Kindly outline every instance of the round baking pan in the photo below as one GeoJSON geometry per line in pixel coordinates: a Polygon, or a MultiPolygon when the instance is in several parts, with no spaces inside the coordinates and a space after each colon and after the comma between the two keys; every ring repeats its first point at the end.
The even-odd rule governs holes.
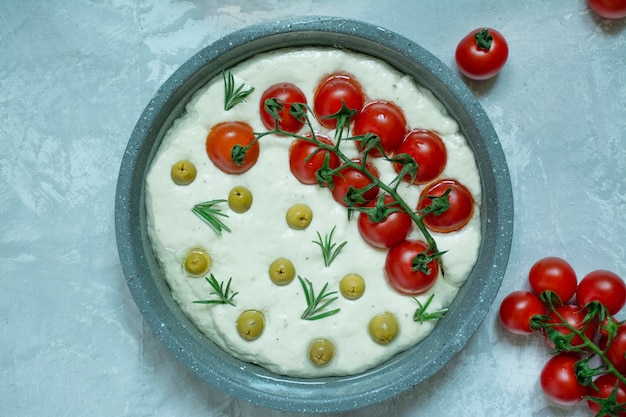
{"type": "Polygon", "coordinates": [[[415,42],[383,28],[359,21],[330,17],[298,17],[259,24],[232,33],[203,49],[186,62],[167,80],[148,104],[131,135],[120,170],[117,188],[115,211],[118,250],[126,281],[142,315],[158,337],[179,361],[200,378],[234,396],[265,407],[298,412],[333,412],[357,408],[386,400],[410,389],[439,371],[464,346],[483,320],[494,300],[506,268],[512,239],[513,205],[510,177],[501,145],[491,123],[475,97],[454,72],[415,42]],[[145,176],[164,135],[174,120],[183,114],[185,106],[193,94],[210,80],[236,64],[257,54],[280,48],[324,46],[364,53],[385,61],[400,71],[413,77],[417,83],[430,90],[459,124],[475,155],[481,178],[482,191],[481,214],[482,241],[476,265],[445,316],[422,342],[379,366],[357,375],[308,379],[280,376],[254,365],[236,359],[218,347],[199,331],[182,312],[174,300],[152,251],[146,229],[145,176]]]}

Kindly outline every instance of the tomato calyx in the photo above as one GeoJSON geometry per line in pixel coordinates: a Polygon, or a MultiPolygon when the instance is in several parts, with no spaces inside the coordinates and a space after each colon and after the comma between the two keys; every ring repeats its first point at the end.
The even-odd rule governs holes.
{"type": "MultiPolygon", "coordinates": [[[[564,315],[558,309],[572,305],[563,305],[553,303],[555,299],[548,290],[539,297],[547,304],[550,311],[549,315],[535,315],[531,320],[530,326],[533,331],[542,331],[553,347],[553,354],[565,352],[587,355],[576,364],[576,374],[581,384],[593,387],[593,377],[604,374],[613,374],[621,383],[626,384],[626,378],[614,365],[607,355],[607,351],[611,345],[612,340],[616,338],[619,329],[609,323],[614,320],[605,306],[595,300],[577,310],[585,314],[578,326],[572,325],[564,315]],[[589,332],[590,327],[595,327],[598,322],[606,321],[610,324],[606,324],[607,340],[606,348],[602,348],[592,340],[594,332],[589,332]],[[600,359],[601,363],[596,369],[589,366],[589,359],[595,355],[600,359]],[[574,339],[580,342],[573,343],[574,339]]],[[[616,322],[617,326],[621,323],[616,322]]]]}
{"type": "Polygon", "coordinates": [[[373,207],[353,207],[357,211],[362,212],[367,214],[370,221],[374,223],[381,223],[386,219],[392,214],[398,212],[403,212],[403,211],[395,200],[389,203],[385,203],[385,194],[381,194],[377,198],[373,207]]]}
{"type": "MultiPolygon", "coordinates": [[[[618,394],[620,390],[620,381],[616,379],[613,387],[608,397],[604,398],[589,395],[584,397],[589,401],[590,408],[592,408],[592,403],[597,405],[593,410],[597,416],[619,416],[626,413],[626,403],[618,401],[618,394]],[[594,409],[598,408],[597,413],[594,409]]],[[[599,391],[598,387],[594,384],[593,388],[597,391],[599,391]]]]}
{"type": "Polygon", "coordinates": [[[418,211],[422,217],[424,217],[429,214],[434,214],[435,216],[439,216],[445,213],[450,207],[449,196],[452,190],[453,189],[449,188],[440,196],[429,195],[425,197],[431,200],[431,204],[418,211]]]}
{"type": "Polygon", "coordinates": [[[231,158],[234,163],[239,166],[241,166],[242,165],[248,149],[249,149],[249,146],[244,147],[239,144],[235,144],[231,149],[231,158]]]}
{"type": "Polygon", "coordinates": [[[395,155],[391,158],[389,158],[389,162],[399,164],[401,167],[397,175],[398,182],[403,178],[407,177],[410,179],[409,183],[413,183],[417,175],[419,165],[414,157],[406,153],[395,155]]]}
{"type": "Polygon", "coordinates": [[[486,51],[490,51],[493,40],[493,36],[487,27],[483,29],[477,32],[474,36],[475,41],[478,48],[486,51]]]}
{"type": "Polygon", "coordinates": [[[417,272],[421,272],[427,275],[430,275],[432,271],[429,264],[434,260],[440,261],[441,256],[447,251],[432,253],[427,250],[416,255],[411,262],[411,266],[413,271],[417,272]]]}
{"type": "Polygon", "coordinates": [[[329,115],[325,116],[321,116],[322,119],[329,120],[336,120],[337,130],[342,130],[348,127],[351,120],[358,112],[357,110],[350,108],[346,105],[345,100],[341,100],[342,105],[340,109],[336,113],[329,115]]]}

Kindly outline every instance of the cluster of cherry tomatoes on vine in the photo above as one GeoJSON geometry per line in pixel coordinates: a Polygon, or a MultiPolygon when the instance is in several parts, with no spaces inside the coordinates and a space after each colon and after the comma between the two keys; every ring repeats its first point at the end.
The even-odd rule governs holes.
{"type": "MultiPolygon", "coordinates": [[[[491,28],[478,28],[466,35],[458,44],[455,53],[455,58],[459,71],[468,78],[481,81],[494,77],[504,66],[507,60],[509,52],[508,44],[501,33],[491,28]]],[[[588,7],[602,18],[611,19],[620,19],[626,17],[626,0],[587,0],[588,7]]]]}
{"type": "Polygon", "coordinates": [[[606,270],[591,271],[578,282],[575,271],[567,261],[557,257],[549,257],[538,260],[529,270],[528,281],[531,290],[518,290],[507,295],[500,304],[499,317],[504,327],[512,333],[524,335],[540,333],[554,353],[544,366],[540,376],[541,389],[549,399],[560,405],[573,405],[586,398],[590,409],[599,416],[608,415],[626,417],[626,323],[619,322],[615,317],[626,304],[626,283],[616,274],[606,270]]]}
{"type": "Polygon", "coordinates": [[[255,132],[247,123],[234,121],[222,122],[211,128],[206,138],[206,152],[216,166],[226,173],[239,174],[245,172],[255,165],[260,153],[259,139],[267,133],[293,138],[289,150],[289,166],[292,173],[301,183],[328,187],[335,201],[359,213],[358,228],[362,238],[374,248],[389,249],[385,270],[389,284],[401,293],[415,295],[423,293],[435,283],[439,270],[439,256],[435,242],[425,228],[441,233],[453,232],[465,226],[474,214],[474,200],[469,190],[457,179],[440,177],[447,162],[447,152],[444,142],[435,131],[418,128],[410,128],[402,109],[393,102],[384,100],[369,100],[355,77],[347,73],[333,73],[319,81],[314,92],[312,105],[308,106],[306,94],[297,86],[288,82],[277,83],[266,88],[260,97],[258,109],[262,123],[269,131],[261,133],[255,132]],[[380,181],[380,174],[374,160],[383,160],[393,166],[398,177],[396,183],[403,181],[424,187],[418,202],[404,202],[394,187],[380,181]],[[359,157],[348,158],[335,143],[343,139],[341,133],[348,127],[359,157]],[[414,224],[418,224],[427,241],[407,239],[414,224]],[[446,199],[445,209],[432,213],[438,199],[446,199]],[[323,131],[314,131],[309,119],[311,113],[323,131]],[[373,138],[375,145],[368,148],[367,140],[373,138]],[[324,133],[334,131],[336,135],[332,139],[324,133]],[[406,170],[407,164],[412,164],[413,169],[406,170]],[[245,150],[236,156],[236,150],[245,150]]]}

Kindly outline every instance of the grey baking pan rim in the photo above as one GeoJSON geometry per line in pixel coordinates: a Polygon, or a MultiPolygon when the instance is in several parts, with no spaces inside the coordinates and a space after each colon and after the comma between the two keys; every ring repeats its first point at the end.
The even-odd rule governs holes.
{"type": "Polygon", "coordinates": [[[297,17],[258,24],[232,33],[207,46],[182,65],[161,87],[146,107],[132,133],[121,164],[116,193],[115,215],[118,250],[125,278],[136,304],[149,326],[172,354],[199,378],[234,396],[268,408],[299,412],[334,412],[358,408],[386,400],[410,389],[433,375],[464,347],[485,317],[497,293],[507,265],[513,233],[513,200],[508,167],[497,135],[482,107],[467,87],[452,70],[416,43],[389,30],[364,22],[333,17],[297,17]],[[374,369],[352,376],[305,379],[276,375],[260,367],[234,359],[201,334],[181,311],[173,299],[152,252],[146,230],[144,195],[144,179],[154,154],[171,123],[184,112],[184,106],[195,92],[210,79],[239,62],[262,52],[284,47],[301,47],[325,46],[356,51],[383,59],[433,92],[459,124],[476,156],[482,183],[482,244],[477,264],[446,315],[425,340],[374,369]]]}

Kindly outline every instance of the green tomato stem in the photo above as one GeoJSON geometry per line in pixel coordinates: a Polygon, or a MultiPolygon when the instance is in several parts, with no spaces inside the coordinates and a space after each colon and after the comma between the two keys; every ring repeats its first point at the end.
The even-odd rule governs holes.
{"type": "MultiPolygon", "coordinates": [[[[601,359],[606,369],[623,383],[626,384],[626,377],[616,368],[608,358],[604,350],[600,349],[595,343],[586,336],[585,331],[591,322],[591,320],[588,321],[582,331],[568,323],[562,315],[555,308],[551,298],[547,297],[547,302],[549,307],[561,321],[562,323],[549,325],[552,327],[557,326],[561,327],[563,326],[579,337],[583,340],[583,344],[577,348],[581,349],[588,348],[601,359]]],[[[545,323],[544,327],[548,327],[545,323]]]]}

